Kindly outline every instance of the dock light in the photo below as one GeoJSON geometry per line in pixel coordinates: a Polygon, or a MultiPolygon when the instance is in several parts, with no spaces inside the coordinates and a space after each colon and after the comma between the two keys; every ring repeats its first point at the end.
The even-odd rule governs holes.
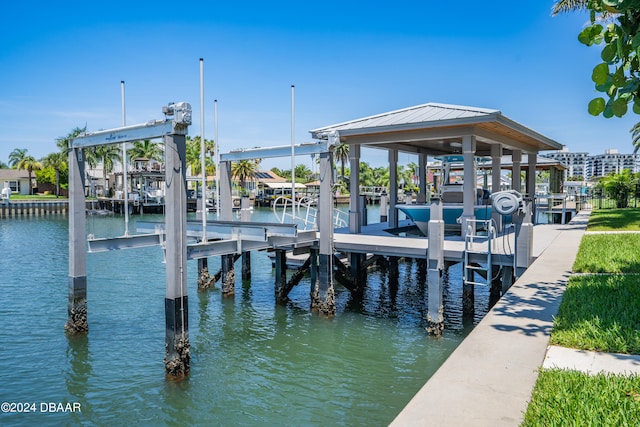
{"type": "Polygon", "coordinates": [[[504,216],[513,214],[522,207],[523,203],[523,198],[522,194],[514,190],[509,190],[493,193],[491,196],[493,208],[495,209],[497,213],[504,216]]]}

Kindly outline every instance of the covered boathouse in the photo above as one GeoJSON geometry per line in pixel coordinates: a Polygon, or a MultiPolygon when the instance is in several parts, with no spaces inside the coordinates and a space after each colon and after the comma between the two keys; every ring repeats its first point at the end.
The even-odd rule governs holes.
{"type": "MultiPolygon", "coordinates": [[[[538,151],[561,149],[560,144],[506,117],[498,110],[429,103],[312,130],[316,143],[231,151],[220,156],[220,220],[186,221],[185,134],[191,118],[190,104],[179,103],[163,108],[165,119],[143,124],[82,135],[72,141],[70,146],[69,303],[67,329],[79,333],[87,332],[86,277],[86,243],[84,211],[84,160],[82,150],[86,147],[110,143],[115,136],[122,141],[162,137],[168,148],[167,170],[173,173],[168,179],[165,224],[145,224],[139,221],[137,232],[148,232],[109,239],[90,239],[89,252],[132,248],[160,244],[165,248],[167,271],[165,306],[167,325],[165,366],[169,375],[182,375],[189,370],[188,310],[185,262],[189,259],[198,259],[199,275],[205,272],[207,256],[222,256],[222,294],[228,296],[234,295],[234,260],[243,256],[243,276],[252,250],[276,251],[275,295],[278,301],[285,299],[292,284],[286,280],[286,252],[309,253],[308,262],[312,288],[311,309],[327,315],[335,314],[334,277],[350,273],[351,285],[345,285],[354,293],[362,286],[358,279],[368,265],[367,254],[388,257],[409,257],[426,260],[428,291],[428,330],[436,334],[443,329],[442,306],[442,274],[446,263],[478,263],[484,260],[489,268],[494,263],[513,264],[513,270],[526,269],[533,260],[533,233],[530,215],[523,214],[515,235],[511,237],[517,252],[511,256],[491,258],[492,237],[474,240],[474,254],[469,249],[466,238],[471,234],[474,239],[474,204],[476,193],[475,156],[490,156],[493,187],[500,188],[501,156],[511,155],[512,188],[521,193],[523,189],[520,177],[522,154],[528,152],[528,171],[535,171],[538,151]],[[391,185],[387,224],[378,225],[372,233],[364,223],[364,205],[359,193],[359,172],[360,150],[364,146],[388,151],[391,184],[397,181],[398,152],[416,153],[419,158],[420,193],[426,197],[426,165],[428,156],[461,155],[464,161],[463,208],[461,219],[461,236],[445,237],[442,216],[442,206],[437,198],[431,199],[432,212],[427,239],[399,237],[386,231],[398,227],[397,186],[391,185]],[[301,231],[293,224],[258,223],[232,221],[231,162],[245,159],[288,156],[293,155],[319,155],[320,187],[317,230],[301,231]],[[349,144],[351,169],[348,231],[334,233],[333,216],[333,150],[338,143],[349,144]],[[341,268],[336,252],[348,253],[350,267],[341,268]],[[474,258],[483,246],[481,257],[474,258]]],[[[532,195],[535,190],[535,173],[528,173],[523,193],[532,195]]]]}

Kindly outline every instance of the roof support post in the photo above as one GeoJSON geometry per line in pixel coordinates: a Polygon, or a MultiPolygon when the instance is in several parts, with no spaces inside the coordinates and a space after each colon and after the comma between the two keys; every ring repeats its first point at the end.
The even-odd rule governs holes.
{"type": "Polygon", "coordinates": [[[537,154],[538,153],[532,152],[528,152],[528,161],[526,185],[526,191],[527,195],[533,199],[535,195],[536,181],[537,154]]]}
{"type": "Polygon", "coordinates": [[[166,178],[165,214],[166,286],[165,307],[166,329],[165,349],[166,347],[165,368],[167,374],[174,376],[184,376],[190,371],[190,350],[188,326],[187,269],[187,246],[186,195],[186,136],[180,132],[164,136],[165,148],[166,178]]]}
{"type": "Polygon", "coordinates": [[[424,200],[426,203],[427,199],[427,181],[426,168],[428,159],[426,154],[419,154],[418,159],[419,167],[418,173],[419,183],[419,194],[424,195],[425,199],[424,200]]]}
{"type": "Polygon", "coordinates": [[[389,228],[398,228],[398,213],[396,207],[398,196],[398,176],[397,172],[398,154],[398,149],[391,149],[388,151],[389,171],[389,205],[388,222],[389,228]]]}
{"type": "Polygon", "coordinates": [[[536,214],[536,203],[535,199],[536,191],[536,177],[537,157],[537,153],[533,152],[528,152],[528,158],[527,179],[526,181],[527,193],[532,202],[531,205],[531,212],[533,220],[532,222],[535,223],[537,215],[536,214]]]}
{"type": "Polygon", "coordinates": [[[359,172],[360,150],[360,144],[355,144],[350,146],[349,153],[350,174],[349,187],[350,195],[349,218],[349,232],[353,234],[360,233],[362,221],[362,208],[359,193],[360,176],[359,172]]]}
{"type": "Polygon", "coordinates": [[[462,149],[464,166],[463,185],[463,212],[461,220],[461,234],[464,238],[468,231],[469,226],[474,227],[474,223],[468,224],[467,221],[475,219],[474,211],[474,207],[476,199],[476,189],[477,185],[476,178],[475,155],[476,147],[476,140],[474,135],[465,135],[462,139],[462,149]]]}
{"type": "Polygon", "coordinates": [[[68,318],[64,329],[73,334],[88,332],[86,291],[87,285],[86,260],[86,225],[85,202],[85,183],[84,150],[80,148],[69,148],[69,259],[68,292],[68,318]]]}
{"type": "MultiPolygon", "coordinates": [[[[492,144],[491,147],[491,156],[492,164],[491,168],[492,182],[491,190],[493,194],[494,193],[501,191],[501,160],[503,153],[503,147],[499,144],[492,144]]],[[[495,210],[492,210],[492,218],[495,222],[497,231],[502,231],[502,215],[498,214],[495,210]]]]}
{"type": "MultiPolygon", "coordinates": [[[[352,144],[349,149],[350,178],[349,182],[350,188],[349,230],[350,234],[360,234],[366,216],[366,212],[363,197],[360,197],[360,175],[359,171],[361,148],[360,144],[352,144]]],[[[359,281],[361,267],[363,258],[362,254],[353,253],[349,254],[350,264],[350,270],[353,277],[359,281]]]]}
{"type": "Polygon", "coordinates": [[[518,149],[514,149],[512,152],[512,189],[516,191],[521,192],[521,171],[522,151],[518,149]]]}

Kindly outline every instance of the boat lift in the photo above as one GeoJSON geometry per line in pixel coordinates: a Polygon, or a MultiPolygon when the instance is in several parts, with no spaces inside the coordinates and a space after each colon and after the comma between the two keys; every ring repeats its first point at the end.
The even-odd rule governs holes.
{"type": "MultiPolygon", "coordinates": [[[[90,133],[83,133],[69,142],[69,271],[68,318],[65,328],[69,333],[86,333],[88,329],[86,292],[87,288],[86,257],[87,252],[85,202],[84,148],[117,143],[125,143],[141,140],[163,138],[165,145],[166,183],[166,203],[165,245],[166,253],[166,287],[165,304],[166,326],[166,346],[165,367],[168,374],[178,376],[186,374],[189,370],[190,350],[188,331],[187,286],[186,212],[184,208],[186,201],[186,134],[191,121],[191,104],[180,102],[163,107],[164,119],[151,121],[146,123],[90,133]]],[[[160,241],[155,235],[121,236],[111,241],[113,249],[147,246],[160,241]]]]}

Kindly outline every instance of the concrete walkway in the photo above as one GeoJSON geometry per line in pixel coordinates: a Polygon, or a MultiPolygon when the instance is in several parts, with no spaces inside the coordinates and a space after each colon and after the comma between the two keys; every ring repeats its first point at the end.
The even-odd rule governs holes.
{"type": "Polygon", "coordinates": [[[611,373],[618,375],[628,375],[633,374],[640,375],[640,356],[635,355],[608,353],[580,350],[555,346],[549,346],[544,360],[543,367],[549,369],[557,368],[562,369],[567,369],[580,371],[588,374],[611,373]]]}
{"type": "Polygon", "coordinates": [[[522,421],[540,368],[543,364],[547,350],[552,326],[583,235],[588,221],[588,213],[581,212],[566,226],[452,354],[395,419],[391,426],[518,426],[522,421]]]}

